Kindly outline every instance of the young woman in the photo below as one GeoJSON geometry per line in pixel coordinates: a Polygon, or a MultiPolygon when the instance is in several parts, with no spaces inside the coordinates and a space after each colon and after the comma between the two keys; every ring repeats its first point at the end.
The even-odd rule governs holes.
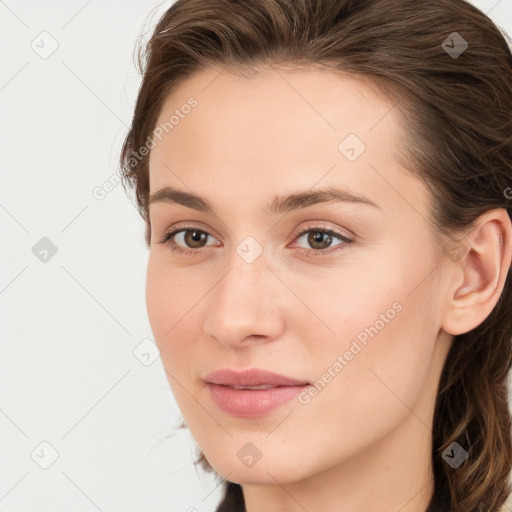
{"type": "Polygon", "coordinates": [[[217,511],[464,512],[506,510],[512,455],[507,379],[511,363],[512,315],[512,56],[504,36],[485,14],[463,0],[177,0],[159,21],[149,41],[141,49],[139,63],[143,76],[131,127],[122,149],[121,164],[125,185],[134,187],[149,250],[146,297],[149,319],[171,387],[186,424],[201,449],[199,463],[223,478],[226,494],[217,511]]]}

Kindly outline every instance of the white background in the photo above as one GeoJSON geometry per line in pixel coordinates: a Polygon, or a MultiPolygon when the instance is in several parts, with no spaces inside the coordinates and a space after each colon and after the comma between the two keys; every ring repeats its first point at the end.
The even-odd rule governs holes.
{"type": "MultiPolygon", "coordinates": [[[[159,359],[146,367],[133,353],[145,352],[150,345],[137,346],[152,335],[145,306],[145,275],[148,252],[144,244],[144,225],[118,179],[118,155],[131,118],[140,79],[132,62],[136,38],[149,29],[173,2],[98,0],[76,0],[65,2],[25,0],[0,0],[0,168],[1,176],[0,199],[1,260],[0,271],[0,390],[0,511],[153,512],[213,512],[221,495],[215,479],[194,469],[195,448],[187,430],[175,430],[180,417],[159,359]],[[57,247],[57,253],[43,264],[31,250],[45,236],[57,247]],[[47,50],[55,39],[58,49],[45,60],[30,45],[43,44],[47,50]],[[102,200],[95,198],[92,191],[107,184],[114,184],[102,200]],[[40,466],[51,462],[53,449],[59,456],[46,470],[40,466]]],[[[473,2],[512,35],[512,0],[483,0],[473,2]]]]}

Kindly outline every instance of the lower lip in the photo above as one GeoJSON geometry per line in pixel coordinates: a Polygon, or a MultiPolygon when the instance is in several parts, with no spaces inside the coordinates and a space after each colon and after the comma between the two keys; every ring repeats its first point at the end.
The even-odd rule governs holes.
{"type": "Polygon", "coordinates": [[[273,411],[294,398],[302,391],[308,388],[310,385],[292,386],[287,386],[257,390],[244,390],[234,389],[227,386],[207,383],[211,395],[213,400],[221,410],[234,416],[250,418],[263,416],[273,411]]]}

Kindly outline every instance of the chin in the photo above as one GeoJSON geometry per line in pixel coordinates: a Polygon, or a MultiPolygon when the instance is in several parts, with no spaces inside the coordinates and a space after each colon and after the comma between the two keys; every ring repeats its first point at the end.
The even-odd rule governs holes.
{"type": "Polygon", "coordinates": [[[279,460],[273,456],[263,457],[251,466],[244,467],[244,465],[237,457],[233,458],[226,458],[213,460],[209,459],[210,464],[221,477],[232,482],[243,485],[257,484],[260,485],[275,485],[276,481],[282,484],[288,484],[308,477],[303,464],[299,465],[292,463],[293,457],[285,457],[279,460]]]}

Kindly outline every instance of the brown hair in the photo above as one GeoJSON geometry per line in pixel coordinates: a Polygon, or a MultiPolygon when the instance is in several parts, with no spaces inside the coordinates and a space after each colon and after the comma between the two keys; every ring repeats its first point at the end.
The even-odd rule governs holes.
{"type": "MultiPolygon", "coordinates": [[[[301,67],[320,66],[363,77],[388,96],[402,116],[407,140],[403,140],[402,157],[409,167],[429,187],[433,200],[431,219],[437,239],[445,247],[443,240],[455,240],[455,233],[468,233],[477,217],[492,209],[504,208],[511,217],[510,190],[512,173],[512,54],[504,36],[485,14],[463,0],[250,0],[177,0],[159,20],[149,41],[139,50],[138,67],[143,76],[130,129],[123,144],[121,159],[123,186],[134,187],[139,211],[146,223],[146,244],[150,246],[150,228],[148,212],[149,181],[148,156],[140,157],[139,149],[145,145],[155,126],[163,101],[175,86],[198,71],[211,66],[227,67],[240,72],[263,63],[301,67]],[[463,39],[469,46],[463,51],[463,39]]],[[[511,491],[508,480],[512,462],[511,419],[507,397],[507,378],[511,363],[512,317],[512,286],[510,268],[503,291],[490,316],[472,331],[456,336],[442,373],[434,412],[432,461],[435,480],[434,495],[427,511],[498,511],[511,491]],[[442,458],[441,453],[456,441],[469,453],[464,463],[454,470],[442,458]]],[[[218,511],[245,510],[241,486],[225,481],[226,495],[218,511]]],[[[198,462],[205,470],[214,471],[201,452],[198,462]]]]}

